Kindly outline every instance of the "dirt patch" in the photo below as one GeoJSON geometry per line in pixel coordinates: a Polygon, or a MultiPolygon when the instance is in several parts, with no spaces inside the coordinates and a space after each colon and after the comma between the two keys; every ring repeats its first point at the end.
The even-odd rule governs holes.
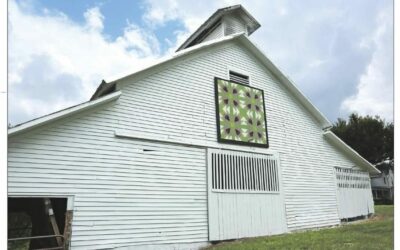
{"type": "Polygon", "coordinates": [[[373,215],[372,217],[367,220],[368,221],[380,221],[385,220],[386,217],[382,215],[373,215]]]}

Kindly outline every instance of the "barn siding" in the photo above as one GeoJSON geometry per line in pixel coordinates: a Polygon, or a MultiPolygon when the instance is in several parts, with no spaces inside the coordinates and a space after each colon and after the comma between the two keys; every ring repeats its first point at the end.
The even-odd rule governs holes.
{"type": "Polygon", "coordinates": [[[112,127],[103,126],[108,120],[94,117],[107,117],[118,107],[114,104],[96,112],[83,114],[67,121],[63,120],[54,125],[45,127],[11,139],[9,143],[8,184],[9,196],[38,196],[42,195],[67,196],[74,196],[74,211],[72,227],[72,249],[85,249],[116,248],[130,245],[153,244],[172,244],[202,242],[208,241],[207,216],[207,202],[205,149],[116,138],[112,127]],[[81,121],[86,126],[79,126],[81,121]]]}
{"type": "Polygon", "coordinates": [[[278,157],[270,155],[247,153],[235,151],[208,149],[208,202],[209,240],[212,241],[269,235],[280,234],[287,232],[287,225],[286,220],[281,177],[278,157]],[[252,179],[254,171],[261,170],[261,179],[252,179]],[[249,162],[244,159],[252,159],[255,161],[249,162]],[[222,183],[228,184],[225,188],[222,183]],[[224,157],[227,162],[222,162],[224,157]],[[259,186],[264,188],[257,190],[259,186]],[[237,185],[242,186],[237,189],[237,185]]]}
{"type": "Polygon", "coordinates": [[[246,27],[243,22],[240,18],[234,15],[228,15],[223,18],[224,22],[225,34],[228,35],[244,32],[246,33],[247,31],[246,27]]]}
{"type": "MultiPolygon", "coordinates": [[[[215,77],[227,78],[228,71],[227,67],[237,68],[249,73],[251,77],[251,85],[264,90],[266,107],[268,132],[270,143],[270,149],[280,153],[284,184],[287,222],[289,230],[293,230],[338,224],[339,220],[337,208],[336,191],[334,182],[333,167],[353,167],[354,163],[332,146],[323,138],[321,126],[315,120],[291,95],[285,87],[277,81],[265,67],[261,66],[257,59],[250,55],[246,49],[235,43],[229,43],[202,53],[194,60],[187,60],[166,70],[154,74],[143,79],[130,79],[124,80],[120,87],[123,93],[120,100],[121,106],[129,112],[141,109],[145,112],[145,116],[134,118],[126,112],[123,123],[129,124],[134,120],[136,125],[131,131],[153,132],[157,129],[161,135],[166,133],[173,138],[204,140],[217,143],[215,118],[214,87],[212,83],[215,77]],[[157,109],[150,101],[152,97],[157,99],[157,109]],[[153,123],[156,116],[159,123],[153,123]],[[158,128],[158,124],[163,128],[158,128]]],[[[247,151],[248,147],[242,145],[241,150],[247,151]]]]}
{"type": "MultiPolygon", "coordinates": [[[[227,67],[234,67],[250,73],[252,86],[264,89],[270,149],[260,149],[259,152],[276,151],[280,153],[288,230],[339,224],[333,173],[333,166],[348,167],[355,165],[323,139],[321,127],[271,74],[245,49],[233,42],[227,42],[185,57],[178,63],[171,63],[168,68],[143,77],[132,77],[121,80],[117,87],[123,91],[120,99],[113,104],[72,117],[9,139],[9,195],[75,195],[72,243],[74,249],[87,249],[103,247],[118,247],[141,244],[207,242],[207,211],[205,149],[116,138],[114,132],[117,128],[136,133],[148,133],[158,136],[190,140],[194,139],[217,144],[213,78],[218,77],[227,78],[227,67]],[[144,148],[154,150],[143,152],[144,148]]],[[[238,146],[241,150],[246,151],[250,147],[238,146]]]]}
{"type": "Polygon", "coordinates": [[[222,38],[224,36],[224,32],[222,24],[219,24],[211,33],[206,36],[202,42],[204,42],[219,38],[222,38]]]}

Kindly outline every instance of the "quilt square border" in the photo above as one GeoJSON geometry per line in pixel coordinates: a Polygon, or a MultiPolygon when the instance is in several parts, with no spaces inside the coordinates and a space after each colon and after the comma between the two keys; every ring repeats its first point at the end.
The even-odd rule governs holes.
{"type": "Polygon", "coordinates": [[[269,140],[267,126],[267,121],[266,117],[267,115],[265,109],[265,104],[264,91],[261,89],[253,87],[248,85],[225,79],[217,77],[214,77],[214,88],[215,102],[216,120],[217,134],[217,138],[218,142],[223,143],[241,145],[252,146],[256,147],[269,148],[269,140]],[[221,137],[220,124],[220,119],[218,95],[218,80],[221,80],[233,83],[250,88],[260,91],[262,94],[263,105],[264,117],[264,124],[266,136],[266,144],[257,143],[251,142],[237,141],[228,139],[224,139],[221,137]]]}

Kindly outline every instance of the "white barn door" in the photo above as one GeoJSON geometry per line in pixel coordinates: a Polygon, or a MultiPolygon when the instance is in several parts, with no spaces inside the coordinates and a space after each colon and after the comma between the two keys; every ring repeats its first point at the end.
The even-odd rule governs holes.
{"type": "Polygon", "coordinates": [[[275,156],[234,151],[212,149],[208,149],[208,208],[209,240],[212,241],[277,234],[287,232],[281,177],[278,160],[275,156]]]}
{"type": "Polygon", "coordinates": [[[374,213],[374,205],[370,183],[370,178],[368,172],[336,167],[335,172],[337,188],[338,210],[340,219],[355,218],[353,217],[365,216],[374,213]]]}

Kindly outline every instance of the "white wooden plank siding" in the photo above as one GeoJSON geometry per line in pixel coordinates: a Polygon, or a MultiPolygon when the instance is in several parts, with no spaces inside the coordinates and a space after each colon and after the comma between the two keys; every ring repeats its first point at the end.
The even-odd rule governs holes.
{"type": "Polygon", "coordinates": [[[224,17],[225,33],[225,35],[229,35],[243,32],[247,32],[245,25],[244,25],[242,20],[238,17],[233,15],[229,15],[224,17]]]}
{"type": "Polygon", "coordinates": [[[209,239],[212,241],[277,234],[283,233],[287,231],[283,194],[280,183],[278,160],[276,156],[224,150],[208,149],[208,203],[209,239]]]}
{"type": "Polygon", "coordinates": [[[205,150],[203,149],[115,138],[112,129],[99,125],[108,121],[92,120],[96,115],[107,117],[107,113],[114,112],[114,106],[91,114],[87,113],[68,121],[63,121],[51,127],[37,130],[10,140],[9,149],[8,187],[10,196],[17,195],[47,195],[74,196],[74,214],[72,226],[72,249],[91,249],[116,248],[131,245],[156,244],[169,244],[203,242],[208,241],[207,216],[205,150]],[[85,126],[78,126],[80,121],[84,121],[85,126]]]}
{"type": "MultiPolygon", "coordinates": [[[[129,129],[141,132],[167,134],[172,137],[187,139],[206,140],[212,142],[217,142],[215,115],[214,88],[212,82],[215,76],[227,79],[228,67],[241,69],[250,74],[252,81],[251,85],[264,90],[266,107],[268,134],[270,142],[270,149],[278,151],[280,155],[283,177],[283,183],[285,187],[286,211],[288,227],[293,230],[314,227],[334,225],[339,223],[336,200],[336,191],[332,170],[334,166],[351,167],[355,164],[341,153],[327,141],[323,139],[321,127],[316,121],[262,65],[241,46],[233,42],[229,42],[193,56],[165,70],[153,74],[145,78],[132,78],[121,82],[120,87],[123,93],[120,99],[121,106],[120,122],[117,126],[126,128],[128,124],[136,123],[129,129]],[[139,117],[130,115],[139,109],[146,114],[139,117]],[[154,97],[157,101],[157,109],[153,105],[154,97]],[[158,123],[154,123],[154,116],[158,118],[158,123]],[[190,59],[196,56],[196,60],[190,59]]],[[[240,147],[245,151],[247,147],[240,147]]]]}
{"type": "Polygon", "coordinates": [[[374,206],[370,183],[370,178],[368,173],[366,172],[351,169],[335,168],[336,181],[337,185],[339,218],[342,219],[353,218],[361,216],[365,216],[374,213],[374,206]]]}
{"type": "Polygon", "coordinates": [[[219,38],[222,38],[224,36],[224,32],[222,24],[220,24],[206,36],[202,42],[204,42],[219,38]]]}
{"type": "MultiPolygon", "coordinates": [[[[354,164],[323,139],[321,128],[314,119],[260,63],[235,41],[228,41],[184,57],[163,67],[159,71],[141,76],[134,76],[120,81],[116,87],[122,91],[121,97],[113,104],[100,107],[96,112],[92,110],[9,139],[9,195],[42,194],[75,195],[72,241],[73,249],[113,248],[139,244],[204,242],[208,240],[206,196],[206,160],[205,149],[139,141],[115,137],[114,132],[117,128],[134,133],[145,133],[157,136],[209,142],[217,144],[213,77],[228,78],[228,67],[243,69],[251,75],[251,86],[264,89],[270,150],[279,151],[288,228],[292,230],[330,225],[339,223],[336,201],[336,190],[332,168],[336,166],[351,168],[354,164]],[[148,149],[156,151],[142,151],[148,149]]],[[[247,146],[237,146],[243,151],[249,150],[247,146]]]]}

